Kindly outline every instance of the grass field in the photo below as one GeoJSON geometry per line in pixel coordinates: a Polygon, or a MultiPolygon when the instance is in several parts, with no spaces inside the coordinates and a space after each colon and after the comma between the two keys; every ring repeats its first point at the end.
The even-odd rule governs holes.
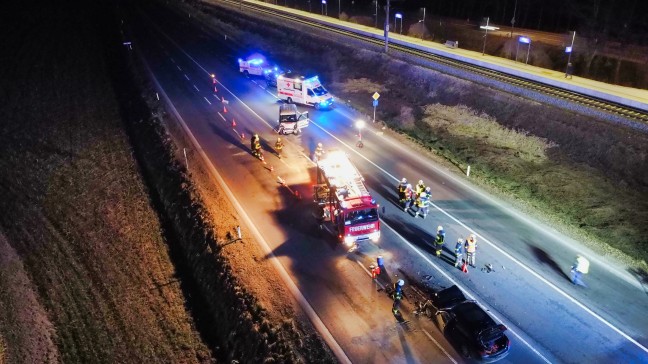
{"type": "Polygon", "coordinates": [[[202,13],[195,10],[196,17],[234,38],[244,48],[262,50],[283,65],[301,65],[298,71],[316,72],[339,99],[351,101],[352,105],[367,114],[371,114],[370,94],[382,89],[378,118],[391,128],[410,137],[418,144],[448,160],[461,172],[469,163],[472,167],[472,179],[495,193],[511,198],[528,211],[554,223],[564,232],[575,236],[602,254],[613,256],[646,269],[648,258],[648,189],[648,136],[611,123],[602,114],[600,118],[584,116],[565,109],[547,105],[483,86],[380,53],[380,48],[368,49],[358,44],[339,44],[315,32],[308,34],[301,30],[286,32],[269,20],[260,21],[241,16],[233,18],[214,8],[202,7],[202,13]]]}
{"type": "Polygon", "coordinates": [[[114,46],[109,32],[117,32],[116,24],[110,23],[111,8],[101,1],[92,3],[72,2],[27,4],[2,18],[2,48],[13,52],[3,52],[0,73],[0,109],[3,120],[0,125],[0,229],[2,265],[0,269],[0,360],[8,363],[55,362],[111,363],[120,362],[143,363],[159,362],[182,363],[211,361],[211,354],[196,330],[165,241],[166,236],[132,154],[112,82],[105,48],[114,46]]]}

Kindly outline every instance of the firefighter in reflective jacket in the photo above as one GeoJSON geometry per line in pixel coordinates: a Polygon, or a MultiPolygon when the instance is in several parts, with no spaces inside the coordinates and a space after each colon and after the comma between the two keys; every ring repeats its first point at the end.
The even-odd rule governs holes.
{"type": "Polygon", "coordinates": [[[473,267],[475,267],[476,242],[476,239],[475,234],[471,234],[466,240],[465,244],[465,248],[467,263],[473,267]]]}
{"type": "Polygon", "coordinates": [[[280,137],[278,137],[276,142],[275,145],[275,149],[279,158],[283,157],[282,156],[282,152],[284,145],[280,137]]]}
{"type": "Polygon", "coordinates": [[[314,161],[316,162],[321,159],[321,158],[324,153],[324,151],[322,143],[318,143],[314,153],[314,161]]]}
{"type": "Polygon", "coordinates": [[[407,186],[407,179],[403,178],[400,182],[397,187],[399,199],[399,201],[403,207],[405,203],[406,192],[407,186]]]}
{"type": "Polygon", "coordinates": [[[407,184],[406,187],[404,195],[404,210],[406,213],[409,209],[411,205],[414,200],[414,192],[412,188],[411,184],[407,184]]]}
{"type": "Polygon", "coordinates": [[[421,193],[425,192],[426,188],[425,184],[424,184],[423,180],[419,180],[415,188],[415,190],[417,197],[421,195],[421,193]]]}
{"type": "Polygon", "coordinates": [[[444,243],[445,237],[445,233],[442,226],[438,226],[437,228],[437,232],[434,243],[437,257],[441,257],[442,250],[444,243]]]}
{"type": "Polygon", "coordinates": [[[259,140],[258,137],[257,138],[253,143],[253,155],[260,158],[261,156],[261,145],[259,140]]]}
{"type": "Polygon", "coordinates": [[[257,133],[255,133],[251,139],[251,150],[254,151],[255,149],[255,145],[258,141],[259,143],[259,137],[257,133]]]}
{"type": "Polygon", "coordinates": [[[460,238],[459,238],[455,246],[455,251],[454,249],[455,255],[455,262],[454,267],[458,267],[462,260],[464,245],[464,240],[460,238]]]}
{"type": "Polygon", "coordinates": [[[398,315],[401,302],[402,299],[404,295],[403,296],[403,291],[404,281],[400,278],[394,285],[393,297],[394,301],[392,308],[392,311],[394,315],[398,315]]]}
{"type": "Polygon", "coordinates": [[[416,218],[420,213],[424,219],[425,219],[429,211],[429,202],[430,204],[429,198],[426,192],[421,192],[418,199],[417,200],[418,209],[415,215],[416,218]]]}

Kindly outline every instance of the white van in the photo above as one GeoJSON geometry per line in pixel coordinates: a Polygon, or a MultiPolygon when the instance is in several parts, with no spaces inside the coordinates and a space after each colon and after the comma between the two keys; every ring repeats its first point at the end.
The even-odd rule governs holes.
{"type": "Polygon", "coordinates": [[[317,109],[325,109],[333,106],[333,99],[325,88],[321,84],[317,76],[307,78],[294,74],[288,74],[277,77],[277,84],[278,98],[287,102],[313,106],[317,109]]]}

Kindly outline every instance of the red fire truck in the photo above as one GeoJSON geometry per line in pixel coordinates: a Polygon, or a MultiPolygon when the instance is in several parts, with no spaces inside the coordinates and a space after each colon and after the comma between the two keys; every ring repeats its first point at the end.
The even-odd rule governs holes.
{"type": "Polygon", "coordinates": [[[358,247],[359,242],[365,240],[378,241],[380,237],[380,223],[377,203],[371,196],[364,183],[363,178],[344,152],[340,151],[330,151],[317,161],[317,183],[314,187],[314,199],[318,206],[317,216],[321,221],[320,226],[335,234],[341,242],[345,243],[352,250],[358,247]]]}

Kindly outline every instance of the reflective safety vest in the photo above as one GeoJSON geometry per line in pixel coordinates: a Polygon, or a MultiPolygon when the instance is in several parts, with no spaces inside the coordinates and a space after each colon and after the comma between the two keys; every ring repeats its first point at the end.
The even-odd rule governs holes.
{"type": "Polygon", "coordinates": [[[425,192],[426,186],[423,184],[417,184],[416,187],[416,191],[417,195],[419,195],[423,192],[425,192]]]}
{"type": "Polygon", "coordinates": [[[420,197],[419,200],[419,206],[422,207],[428,207],[429,203],[429,199],[426,195],[426,197],[420,197]]]}
{"type": "Polygon", "coordinates": [[[398,185],[398,189],[399,193],[404,194],[407,188],[407,183],[402,183],[402,182],[398,185]]]}
{"type": "Polygon", "coordinates": [[[581,256],[578,256],[576,260],[576,265],[575,269],[580,272],[584,274],[588,274],[590,262],[585,258],[581,256]]]}
{"type": "Polygon", "coordinates": [[[476,250],[476,240],[467,239],[465,243],[466,251],[468,253],[474,253],[476,250]]]}
{"type": "Polygon", "coordinates": [[[445,236],[445,232],[442,230],[437,233],[435,242],[440,245],[444,243],[445,236]]]}

